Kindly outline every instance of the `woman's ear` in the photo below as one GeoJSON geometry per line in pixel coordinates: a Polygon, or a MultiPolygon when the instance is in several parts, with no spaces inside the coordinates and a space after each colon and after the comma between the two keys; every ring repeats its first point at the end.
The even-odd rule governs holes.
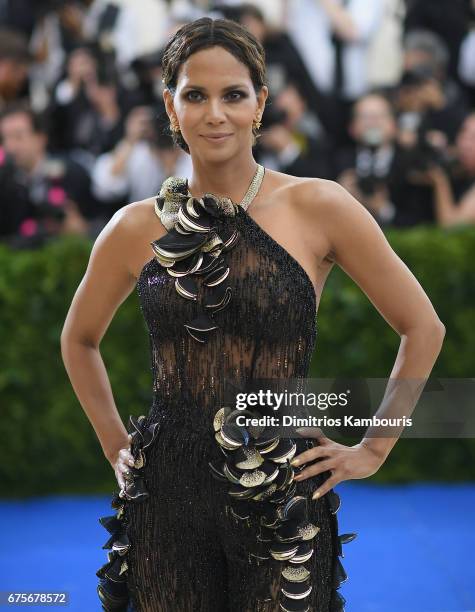
{"type": "Polygon", "coordinates": [[[258,95],[258,104],[259,116],[262,117],[263,112],[264,114],[265,105],[268,95],[268,90],[267,86],[262,86],[262,87],[258,95]]]}
{"type": "Polygon", "coordinates": [[[173,98],[172,97],[171,93],[167,87],[163,91],[163,98],[165,106],[166,111],[170,121],[171,121],[174,114],[173,98]]]}

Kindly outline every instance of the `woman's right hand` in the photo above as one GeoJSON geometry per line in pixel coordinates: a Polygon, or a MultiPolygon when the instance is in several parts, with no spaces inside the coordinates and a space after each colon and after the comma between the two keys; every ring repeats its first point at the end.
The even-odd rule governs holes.
{"type": "Polygon", "coordinates": [[[135,462],[130,450],[130,444],[132,436],[130,433],[128,436],[129,445],[119,450],[116,456],[112,461],[111,464],[114,470],[115,475],[121,491],[125,490],[125,482],[127,477],[130,472],[130,467],[133,467],[135,462]]]}

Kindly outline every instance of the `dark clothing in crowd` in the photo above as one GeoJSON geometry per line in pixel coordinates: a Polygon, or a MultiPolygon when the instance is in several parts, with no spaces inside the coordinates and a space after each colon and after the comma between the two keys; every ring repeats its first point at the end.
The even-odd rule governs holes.
{"type": "Polygon", "coordinates": [[[123,125],[121,121],[111,124],[104,122],[87,97],[83,90],[78,95],[66,103],[61,103],[55,99],[49,111],[51,128],[50,133],[50,148],[55,151],[64,152],[74,149],[83,149],[97,156],[104,152],[111,150],[118,142],[123,134],[123,125]]]}
{"type": "Polygon", "coordinates": [[[33,176],[29,176],[15,166],[11,159],[6,158],[2,151],[0,167],[0,190],[2,194],[0,209],[0,236],[7,236],[29,232],[29,223],[41,223],[42,219],[49,217],[59,219],[64,217],[64,209],[68,200],[72,200],[78,207],[79,211],[85,219],[91,220],[97,217],[100,212],[99,208],[91,193],[89,175],[82,166],[70,159],[48,156],[33,176]]]}
{"type": "Polygon", "coordinates": [[[458,132],[465,118],[470,111],[469,101],[464,93],[455,81],[448,80],[445,84],[444,91],[446,102],[445,106],[438,110],[433,109],[427,114],[426,119],[427,129],[431,129],[438,130],[446,134],[450,143],[453,143],[458,132]]]}
{"type": "Polygon", "coordinates": [[[439,35],[444,41],[448,48],[450,56],[448,70],[451,78],[457,78],[458,74],[457,70],[460,46],[470,24],[470,0],[407,0],[407,11],[404,24],[405,31],[417,29],[429,30],[439,35]]]}
{"type": "Polygon", "coordinates": [[[0,24],[22,32],[29,37],[33,30],[37,18],[45,3],[40,0],[0,0],[0,24]]]}
{"type": "Polygon", "coordinates": [[[334,169],[337,177],[347,169],[354,169],[358,178],[358,185],[364,201],[365,197],[372,195],[380,185],[384,185],[388,190],[389,200],[395,207],[395,214],[390,224],[396,227],[407,227],[419,224],[430,224],[435,222],[435,217],[433,205],[433,189],[428,186],[411,183],[407,176],[414,167],[414,159],[413,152],[409,152],[397,146],[391,145],[384,154],[377,159],[374,152],[367,147],[360,147],[354,146],[341,150],[335,157],[334,169]]]}

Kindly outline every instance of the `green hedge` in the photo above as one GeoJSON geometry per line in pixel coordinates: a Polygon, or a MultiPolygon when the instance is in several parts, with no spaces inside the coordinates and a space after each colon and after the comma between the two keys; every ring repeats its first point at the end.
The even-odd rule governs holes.
{"type": "MultiPolygon", "coordinates": [[[[13,251],[0,244],[0,324],[1,342],[0,401],[3,409],[0,423],[3,457],[0,467],[3,497],[59,492],[110,492],[115,486],[114,475],[103,454],[94,432],[75,397],[61,359],[59,337],[69,304],[85,270],[91,246],[90,241],[75,236],[56,240],[39,250],[13,251]]],[[[473,265],[475,261],[475,228],[460,228],[449,230],[424,227],[400,232],[394,230],[386,232],[390,243],[416,276],[428,294],[447,329],[446,340],[432,375],[444,378],[473,376],[473,357],[475,346],[475,285],[473,281],[473,265]]],[[[393,367],[400,339],[386,323],[359,288],[340,269],[335,268],[329,278],[318,312],[318,338],[310,375],[318,378],[332,375],[386,377],[393,367]]],[[[107,367],[117,405],[124,419],[130,413],[145,414],[151,402],[151,378],[148,338],[135,291],[119,309],[101,345],[101,353],[107,367]]],[[[474,479],[475,445],[474,440],[427,440],[401,439],[385,464],[373,478],[378,481],[443,480],[474,479]]]]}

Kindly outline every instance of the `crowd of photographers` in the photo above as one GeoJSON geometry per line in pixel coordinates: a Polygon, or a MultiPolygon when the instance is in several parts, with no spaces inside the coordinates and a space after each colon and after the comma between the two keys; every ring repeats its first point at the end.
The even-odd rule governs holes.
{"type": "Polygon", "coordinates": [[[125,0],[0,0],[0,240],[18,248],[32,248],[57,235],[76,233],[95,237],[120,206],[154,195],[167,175],[190,176],[191,157],[173,144],[162,99],[161,52],[168,37],[185,22],[207,15],[237,20],[250,30],[265,47],[270,94],[254,153],[256,160],[270,168],[298,176],[336,179],[367,207],[381,226],[404,227],[426,224],[446,226],[475,222],[475,34],[475,3],[471,0],[438,0],[437,4],[419,0],[270,0],[244,4],[198,0],[142,0],[138,3],[125,0]]]}

